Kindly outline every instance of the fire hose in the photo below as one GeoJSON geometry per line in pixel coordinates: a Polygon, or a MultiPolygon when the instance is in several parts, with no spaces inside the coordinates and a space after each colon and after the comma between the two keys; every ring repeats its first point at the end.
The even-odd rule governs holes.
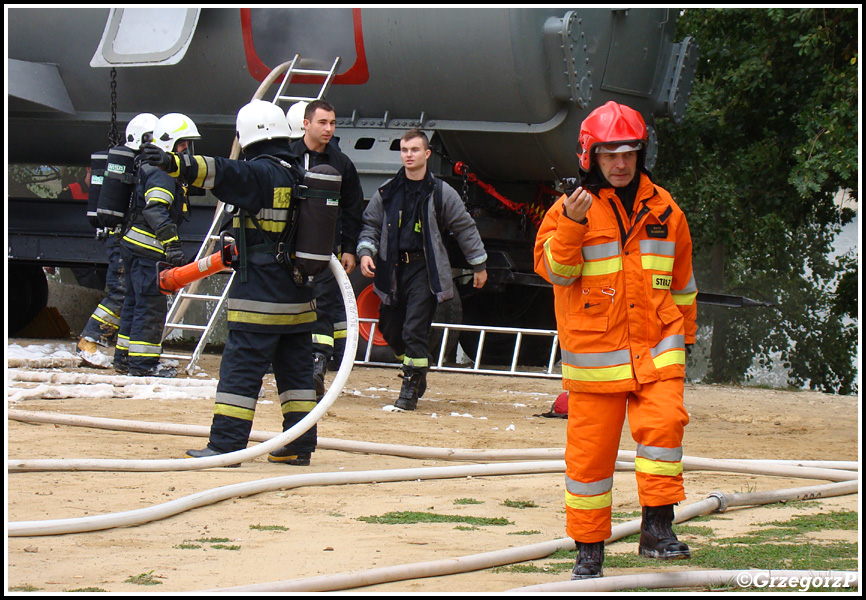
{"type": "MultiPolygon", "coordinates": [[[[329,266],[337,281],[344,299],[347,319],[346,349],[340,366],[329,389],[313,410],[291,428],[260,444],[241,450],[206,458],[186,459],[159,459],[137,460],[113,459],[40,459],[16,461],[7,461],[7,469],[14,470],[51,470],[59,467],[63,470],[128,471],[169,471],[194,470],[232,465],[252,459],[275,450],[296,439],[320,419],[336,400],[349,377],[357,350],[359,318],[352,285],[340,262],[332,254],[329,266]],[[24,464],[29,465],[26,469],[18,468],[24,464]]],[[[167,289],[188,278],[188,283],[207,276],[193,264],[164,271],[160,274],[161,284],[167,289]]],[[[223,245],[218,261],[222,261],[223,254],[230,245],[223,245]]],[[[223,269],[215,262],[211,274],[223,269]]]]}

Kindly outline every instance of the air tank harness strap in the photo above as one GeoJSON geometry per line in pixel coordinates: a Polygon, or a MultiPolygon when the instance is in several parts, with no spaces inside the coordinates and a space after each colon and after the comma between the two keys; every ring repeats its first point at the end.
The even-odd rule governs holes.
{"type": "Polygon", "coordinates": [[[270,239],[262,228],[257,218],[253,215],[248,215],[246,210],[241,209],[238,214],[240,221],[237,246],[238,254],[236,260],[232,266],[240,276],[240,280],[243,284],[247,282],[247,257],[252,254],[270,253],[273,254],[276,246],[270,239]],[[259,231],[265,241],[263,243],[254,245],[248,247],[246,241],[246,219],[249,218],[259,231]]]}

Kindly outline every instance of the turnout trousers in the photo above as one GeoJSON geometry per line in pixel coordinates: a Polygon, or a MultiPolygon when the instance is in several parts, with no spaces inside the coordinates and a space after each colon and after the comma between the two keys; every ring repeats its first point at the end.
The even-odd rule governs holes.
{"type": "Polygon", "coordinates": [[[106,275],[106,287],[108,294],[99,304],[92,314],[81,333],[80,337],[87,338],[106,348],[114,339],[120,326],[120,317],[125,298],[124,265],[118,235],[110,234],[104,244],[108,259],[108,267],[106,275]]]}
{"type": "Polygon", "coordinates": [[[347,333],[347,325],[345,307],[339,284],[329,268],[314,277],[314,294],[316,301],[316,321],[313,327],[313,351],[324,355],[329,362],[333,358],[341,360],[347,333]]]}
{"type": "MultiPolygon", "coordinates": [[[[244,449],[247,445],[264,376],[272,363],[283,416],[282,429],[286,431],[304,418],[317,404],[313,382],[312,339],[308,329],[301,333],[264,333],[230,329],[220,365],[220,374],[208,447],[216,452],[225,453],[244,449]]],[[[317,440],[316,424],[287,445],[299,453],[314,452],[317,440]]]]}
{"type": "Polygon", "coordinates": [[[635,391],[608,393],[569,392],[569,410],[567,427],[566,466],[566,495],[567,535],[578,542],[593,543],[606,540],[611,534],[612,483],[621,434],[626,413],[633,439],[638,443],[635,467],[640,505],[653,507],[674,504],[685,499],[682,474],[682,444],[684,428],[690,419],[683,405],[684,379],[677,378],[642,385],[635,391]]]}
{"type": "Polygon", "coordinates": [[[397,297],[394,305],[381,305],[380,309],[379,324],[382,335],[395,354],[402,359],[404,369],[418,368],[426,370],[429,366],[429,333],[438,303],[435,295],[431,291],[425,261],[419,260],[399,265],[397,269],[397,297]]]}
{"type": "Polygon", "coordinates": [[[159,363],[162,348],[161,344],[167,311],[167,297],[159,291],[156,267],[157,261],[136,255],[121,245],[121,251],[124,264],[124,282],[126,293],[122,311],[114,364],[124,361],[117,353],[122,353],[125,348],[128,352],[128,363],[131,374],[148,371],[159,363]]]}

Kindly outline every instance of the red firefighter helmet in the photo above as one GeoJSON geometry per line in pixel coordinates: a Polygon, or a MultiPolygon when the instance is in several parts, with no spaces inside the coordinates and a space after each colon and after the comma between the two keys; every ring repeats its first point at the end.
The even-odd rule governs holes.
{"type": "Polygon", "coordinates": [[[591,155],[597,145],[603,145],[619,143],[625,147],[619,151],[639,150],[647,146],[648,137],[646,124],[641,114],[628,106],[611,101],[592,111],[582,123],[579,136],[579,148],[580,166],[585,171],[590,171],[591,165],[591,155]]]}

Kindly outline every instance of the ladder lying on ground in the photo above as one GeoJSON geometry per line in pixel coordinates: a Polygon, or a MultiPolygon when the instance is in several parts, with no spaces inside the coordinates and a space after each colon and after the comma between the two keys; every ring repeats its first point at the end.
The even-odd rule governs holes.
{"type": "MultiPolygon", "coordinates": [[[[430,366],[431,370],[480,374],[509,375],[557,379],[561,378],[561,368],[558,364],[559,346],[558,332],[554,330],[532,329],[440,323],[432,323],[432,329],[442,330],[442,338],[439,345],[437,363],[430,366]],[[461,331],[478,332],[479,337],[475,356],[470,358],[472,365],[468,367],[447,365],[445,361],[450,333],[461,331]],[[509,366],[499,365],[482,366],[482,358],[485,341],[488,333],[515,335],[511,361],[509,366]],[[546,368],[518,365],[518,359],[523,341],[526,336],[551,337],[551,343],[546,368]]],[[[396,366],[398,363],[391,363],[372,361],[371,356],[377,319],[363,319],[359,321],[371,323],[371,330],[365,347],[362,339],[359,346],[364,348],[364,359],[354,361],[356,365],[373,366],[396,366]]]]}
{"type": "MultiPolygon", "coordinates": [[[[161,357],[189,361],[186,368],[187,374],[192,372],[216,326],[226,302],[229,289],[234,275],[234,271],[226,271],[209,279],[223,279],[224,283],[214,286],[223,289],[218,294],[199,294],[198,290],[203,280],[196,281],[180,291],[175,297],[166,319],[163,340],[174,330],[185,330],[198,332],[200,337],[192,354],[174,353],[163,353],[161,357]],[[196,324],[181,322],[192,302],[216,302],[212,311],[207,306],[205,313],[209,315],[206,324],[196,324]]],[[[299,67],[300,55],[295,55],[292,60],[275,67],[262,83],[252,99],[261,99],[267,90],[280,75],[284,74],[283,80],[276,93],[272,102],[277,105],[283,102],[293,103],[301,101],[308,102],[323,98],[333,80],[340,63],[340,57],[336,57],[329,70],[314,70],[299,67]],[[314,76],[323,76],[325,79],[316,97],[289,96],[284,94],[287,85],[295,75],[314,76]]],[[[218,251],[219,233],[227,214],[224,202],[218,200],[213,221],[205,238],[194,259],[198,261],[218,251]]],[[[235,160],[241,151],[235,139],[230,157],[235,160]]]]}

